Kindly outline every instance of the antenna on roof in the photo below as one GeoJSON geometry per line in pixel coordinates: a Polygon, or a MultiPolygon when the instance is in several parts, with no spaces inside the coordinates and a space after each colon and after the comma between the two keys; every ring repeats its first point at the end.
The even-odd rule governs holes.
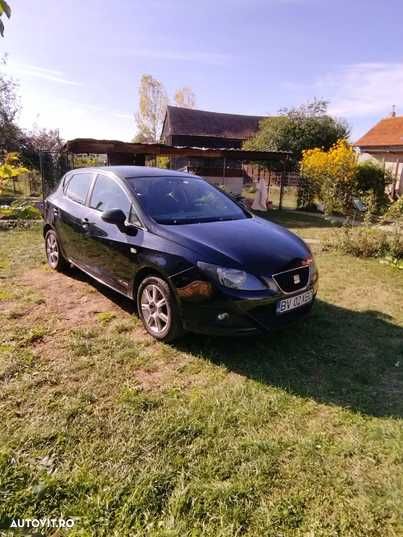
{"type": "Polygon", "coordinates": [[[396,117],[396,105],[393,104],[392,106],[392,110],[391,117],[396,117]]]}

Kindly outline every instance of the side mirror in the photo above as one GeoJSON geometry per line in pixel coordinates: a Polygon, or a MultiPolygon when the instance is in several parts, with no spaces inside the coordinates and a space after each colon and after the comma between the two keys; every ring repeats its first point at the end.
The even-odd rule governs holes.
{"type": "Polygon", "coordinates": [[[111,209],[103,212],[101,216],[102,220],[108,223],[114,224],[118,226],[123,226],[126,220],[126,216],[122,210],[120,209],[111,209]]]}

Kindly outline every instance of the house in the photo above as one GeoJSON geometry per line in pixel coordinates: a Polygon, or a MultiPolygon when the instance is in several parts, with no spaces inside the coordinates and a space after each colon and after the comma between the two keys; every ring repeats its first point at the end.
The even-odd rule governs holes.
{"type": "Polygon", "coordinates": [[[379,162],[392,173],[393,178],[393,182],[390,188],[390,194],[394,197],[399,196],[403,194],[403,116],[399,116],[393,111],[390,117],[381,120],[357,141],[353,145],[358,148],[360,152],[359,161],[371,160],[375,160],[379,162]]]}
{"type": "MultiPolygon", "coordinates": [[[[169,145],[179,147],[194,147],[206,149],[216,149],[237,150],[242,149],[243,143],[257,132],[262,116],[254,116],[213,112],[172,106],[168,106],[163,125],[161,137],[162,142],[169,145]]],[[[228,158],[207,158],[199,157],[185,158],[179,157],[170,157],[170,164],[172,169],[179,169],[200,175],[215,184],[221,184],[227,189],[235,193],[240,193],[247,174],[240,160],[228,158]]]]}

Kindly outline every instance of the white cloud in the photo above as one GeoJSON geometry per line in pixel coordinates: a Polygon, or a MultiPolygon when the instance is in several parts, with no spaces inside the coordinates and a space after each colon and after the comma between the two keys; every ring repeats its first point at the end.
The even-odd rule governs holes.
{"type": "Polygon", "coordinates": [[[345,66],[335,72],[327,74],[316,81],[313,88],[314,94],[330,100],[329,112],[337,116],[353,117],[380,116],[391,112],[393,103],[403,113],[403,63],[358,63],[345,66]]]}
{"type": "Polygon", "coordinates": [[[60,84],[76,86],[82,85],[81,83],[67,78],[64,75],[62,71],[55,70],[37,66],[12,62],[11,61],[3,66],[4,71],[13,76],[17,76],[20,78],[38,78],[43,79],[60,84]]]}
{"type": "Polygon", "coordinates": [[[213,52],[206,52],[183,50],[179,51],[171,50],[136,49],[135,49],[136,50],[126,51],[129,56],[142,57],[150,59],[166,60],[171,61],[183,61],[201,63],[213,65],[222,65],[228,62],[231,57],[229,54],[213,52]]]}

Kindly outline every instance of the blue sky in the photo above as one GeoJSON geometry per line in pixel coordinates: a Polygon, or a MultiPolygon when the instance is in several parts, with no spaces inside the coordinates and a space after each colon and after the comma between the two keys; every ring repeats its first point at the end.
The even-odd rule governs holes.
{"type": "Polygon", "coordinates": [[[11,19],[5,21],[6,29],[5,38],[0,40],[0,52],[9,54],[8,72],[19,80],[22,105],[19,124],[29,129],[35,122],[39,127],[59,128],[64,138],[91,137],[130,140],[135,133],[134,115],[138,101],[138,84],[142,73],[149,73],[163,82],[171,98],[177,87],[190,85],[195,92],[197,108],[216,111],[262,115],[275,113],[280,107],[297,105],[315,97],[330,100],[330,112],[348,120],[352,128],[352,138],[356,139],[379,119],[390,113],[392,104],[396,104],[398,113],[403,114],[403,47],[402,36],[403,3],[399,0],[389,0],[383,3],[359,0],[202,0],[114,0],[41,0],[33,4],[24,0],[9,0],[13,11],[11,19]]]}

